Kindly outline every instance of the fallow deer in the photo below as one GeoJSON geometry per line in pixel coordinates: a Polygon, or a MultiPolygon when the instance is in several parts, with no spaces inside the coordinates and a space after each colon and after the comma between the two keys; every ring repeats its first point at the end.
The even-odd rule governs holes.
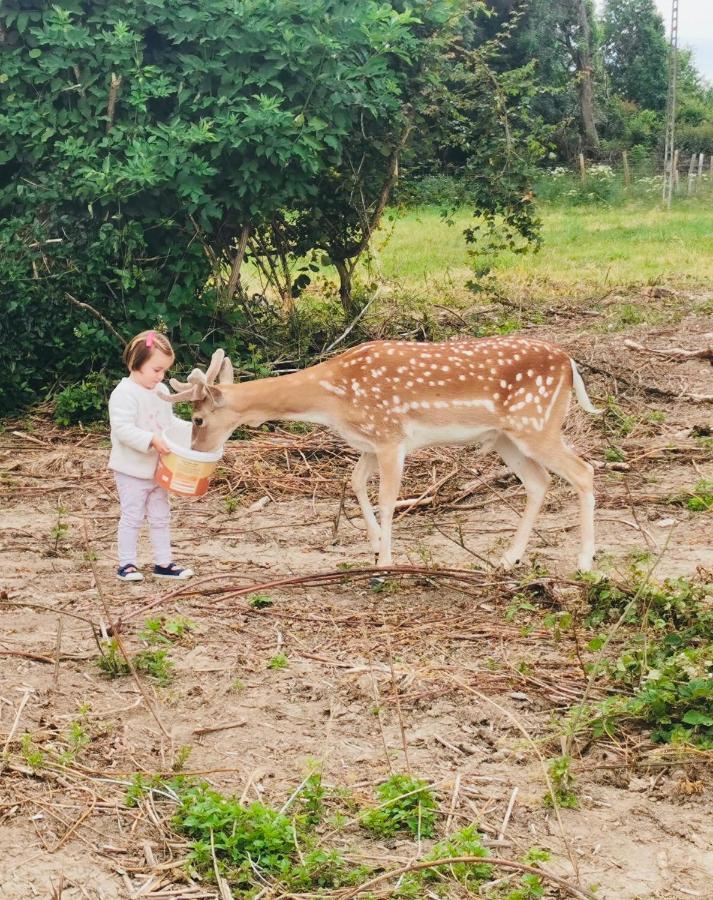
{"type": "Polygon", "coordinates": [[[392,563],[392,522],[406,456],[411,451],[428,446],[477,443],[496,451],[525,487],[527,499],[522,519],[501,564],[508,567],[521,560],[550,482],[548,470],[562,476],[579,493],[581,540],[578,568],[583,571],[591,569],[594,552],[594,518],[593,469],[568,446],[561,433],[573,390],[583,409],[596,414],[574,361],[560,347],[525,337],[509,336],[430,343],[384,340],[362,344],[328,360],[292,374],[233,384],[233,369],[223,350],[216,350],[206,373],[194,368],[186,383],[170,381],[177,393],[162,397],[171,401],[192,400],[192,448],[201,451],[216,451],[238,425],[258,426],[269,420],[293,420],[325,425],[362,453],[352,474],[352,486],[362,511],[369,540],[382,568],[392,563]],[[368,479],[379,470],[379,523],[367,494],[368,479]]]}

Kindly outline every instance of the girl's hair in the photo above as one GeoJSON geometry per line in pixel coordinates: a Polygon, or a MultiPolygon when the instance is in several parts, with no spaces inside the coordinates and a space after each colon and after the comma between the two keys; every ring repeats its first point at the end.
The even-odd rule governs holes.
{"type": "Polygon", "coordinates": [[[170,342],[164,334],[156,331],[143,331],[130,340],[126,346],[123,354],[123,358],[129,371],[139,370],[156,349],[175,360],[175,355],[170,342]]]}

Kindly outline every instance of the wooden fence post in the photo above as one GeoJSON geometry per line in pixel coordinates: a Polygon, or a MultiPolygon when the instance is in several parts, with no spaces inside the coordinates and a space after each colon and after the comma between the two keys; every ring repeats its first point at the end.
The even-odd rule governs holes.
{"type": "Polygon", "coordinates": [[[673,165],[673,186],[674,190],[677,190],[679,185],[679,173],[678,169],[679,161],[679,150],[675,149],[673,156],[672,167],[673,165]]]}
{"type": "Polygon", "coordinates": [[[630,183],[630,174],[628,158],[628,154],[626,150],[623,150],[622,154],[624,177],[624,184],[628,187],[630,183]]]}
{"type": "Polygon", "coordinates": [[[687,189],[687,194],[690,196],[692,193],[694,188],[695,168],[696,158],[696,154],[692,153],[690,158],[688,174],[687,189]]]}
{"type": "Polygon", "coordinates": [[[581,151],[579,154],[579,159],[580,175],[583,183],[586,179],[586,167],[585,162],[584,155],[581,151]]]}

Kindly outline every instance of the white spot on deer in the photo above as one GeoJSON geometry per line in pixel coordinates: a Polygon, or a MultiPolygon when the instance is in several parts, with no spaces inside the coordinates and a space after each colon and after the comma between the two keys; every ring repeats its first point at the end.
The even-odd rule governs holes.
{"type": "Polygon", "coordinates": [[[326,390],[339,396],[344,396],[346,392],[344,388],[334,385],[329,382],[324,380],[320,380],[318,384],[326,390]]]}

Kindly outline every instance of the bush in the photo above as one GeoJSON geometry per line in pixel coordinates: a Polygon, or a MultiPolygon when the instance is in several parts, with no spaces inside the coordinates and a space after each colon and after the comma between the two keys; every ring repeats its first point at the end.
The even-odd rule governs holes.
{"type": "Polygon", "coordinates": [[[394,194],[394,201],[407,207],[428,206],[433,206],[450,209],[466,206],[472,196],[472,186],[467,177],[440,174],[424,176],[420,178],[406,177],[400,182],[394,194]]]}
{"type": "Polygon", "coordinates": [[[106,418],[108,398],[111,387],[111,381],[102,373],[92,373],[83,381],[64,389],[56,396],[54,416],[56,423],[66,426],[81,424],[85,425],[91,422],[106,418]]]}

